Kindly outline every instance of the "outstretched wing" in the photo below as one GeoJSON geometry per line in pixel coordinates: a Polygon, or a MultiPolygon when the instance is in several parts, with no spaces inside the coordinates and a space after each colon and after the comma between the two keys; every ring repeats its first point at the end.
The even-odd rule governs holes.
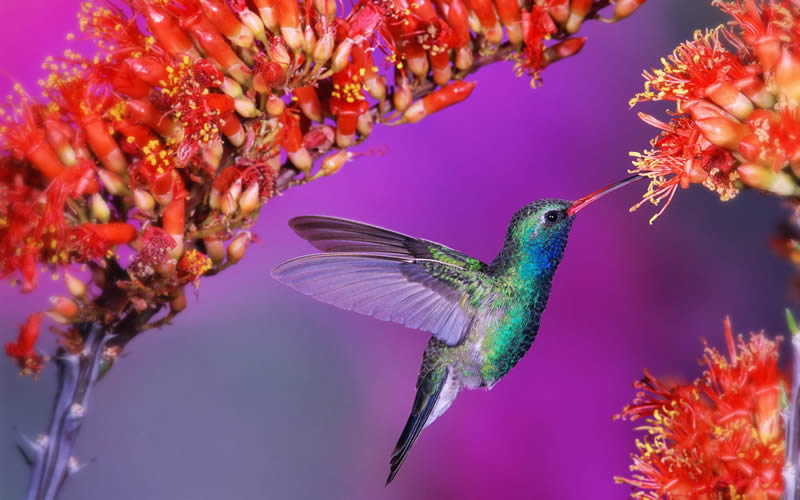
{"type": "Polygon", "coordinates": [[[291,220],[290,225],[301,235],[317,247],[331,253],[311,255],[294,259],[279,265],[272,273],[276,279],[323,302],[345,309],[432,333],[435,337],[449,345],[455,345],[463,340],[477,314],[475,299],[481,289],[489,285],[490,278],[475,268],[486,269],[485,264],[446,247],[364,224],[327,217],[302,217],[291,220]],[[437,254],[443,256],[443,261],[433,257],[437,254]]]}
{"type": "Polygon", "coordinates": [[[377,253],[411,258],[437,261],[473,271],[485,272],[488,268],[486,264],[460,252],[435,242],[416,238],[375,226],[351,220],[325,216],[300,216],[290,220],[289,225],[297,234],[308,241],[316,248],[327,253],[377,253]]]}

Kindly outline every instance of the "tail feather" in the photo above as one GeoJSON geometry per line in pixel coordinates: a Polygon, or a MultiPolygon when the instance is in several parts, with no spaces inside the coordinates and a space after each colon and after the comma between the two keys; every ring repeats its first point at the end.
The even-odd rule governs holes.
{"type": "Polygon", "coordinates": [[[421,432],[435,407],[448,376],[448,368],[431,371],[419,384],[411,413],[394,450],[390,462],[390,473],[386,482],[386,486],[395,478],[408,453],[421,432]]]}

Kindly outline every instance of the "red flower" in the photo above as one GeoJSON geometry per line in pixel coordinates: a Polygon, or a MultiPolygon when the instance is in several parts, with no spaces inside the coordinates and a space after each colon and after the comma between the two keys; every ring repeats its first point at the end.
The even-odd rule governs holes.
{"type": "Polygon", "coordinates": [[[522,11],[522,27],[525,44],[524,53],[519,57],[516,66],[519,77],[525,70],[532,78],[531,84],[535,86],[540,80],[540,72],[547,64],[544,56],[545,46],[544,41],[557,31],[557,27],[547,10],[538,4],[534,4],[529,11],[522,11]]]}
{"type": "Polygon", "coordinates": [[[685,189],[692,183],[702,183],[707,187],[718,192],[724,201],[731,198],[738,192],[733,183],[734,177],[729,174],[736,162],[727,150],[713,145],[704,137],[695,122],[683,117],[677,117],[666,124],[649,115],[640,112],[639,117],[647,123],[662,130],[661,134],[651,141],[653,148],[642,153],[633,152],[635,172],[650,179],[650,185],[642,200],[631,209],[634,210],[647,201],[657,205],[663,201],[664,205],[658,213],[650,219],[651,223],[667,208],[679,186],[685,189]]]}
{"type": "Polygon", "coordinates": [[[725,319],[725,332],[729,358],[706,345],[702,363],[707,369],[693,384],[664,385],[646,371],[643,379],[633,385],[639,390],[633,404],[627,406],[617,418],[634,420],[642,418],[646,421],[636,429],[648,431],[644,439],[636,441],[637,453],[633,455],[633,478],[615,478],[618,482],[629,484],[635,488],[632,497],[654,499],[731,499],[742,498],[779,499],[783,489],[781,472],[784,462],[784,437],[779,403],[783,379],[778,368],[778,342],[767,339],[763,333],[752,334],[746,343],[740,335],[737,346],[734,341],[730,321],[725,319]]]}
{"type": "Polygon", "coordinates": [[[22,101],[12,115],[0,110],[0,136],[6,149],[12,153],[18,158],[27,160],[48,179],[54,178],[63,171],[65,167],[51,146],[45,139],[45,131],[41,124],[38,108],[18,86],[17,90],[22,97],[22,101]]]}
{"type": "Polygon", "coordinates": [[[333,88],[329,103],[331,113],[336,117],[337,131],[337,142],[340,147],[346,147],[354,143],[358,120],[360,116],[368,112],[369,108],[361,74],[364,69],[350,63],[345,69],[335,74],[333,78],[333,88]]]}
{"type": "Polygon", "coordinates": [[[676,102],[669,126],[644,114],[645,121],[663,131],[652,143],[653,149],[635,157],[635,173],[651,178],[651,186],[643,198],[656,204],[665,198],[671,199],[678,184],[685,188],[691,183],[700,183],[717,192],[723,201],[731,198],[743,187],[751,187],[790,197],[800,195],[796,177],[800,169],[800,44],[800,6],[797,2],[765,0],[714,1],[714,4],[733,17],[728,26],[695,33],[693,40],[683,43],[669,56],[662,60],[663,68],[644,71],[645,87],[630,103],[667,100],[676,102]],[[682,141],[682,154],[676,156],[674,145],[678,138],[682,141]]]}
{"type": "Polygon", "coordinates": [[[41,313],[36,313],[30,315],[25,323],[20,326],[20,332],[16,342],[9,342],[5,344],[6,354],[17,362],[20,368],[20,373],[24,375],[32,375],[35,377],[40,373],[43,366],[44,358],[34,350],[36,342],[38,338],[41,321],[41,313]]]}
{"type": "Polygon", "coordinates": [[[192,282],[196,288],[199,284],[199,278],[204,274],[211,269],[213,265],[210,258],[194,249],[184,252],[184,254],[178,262],[177,267],[178,271],[183,275],[179,280],[184,283],[192,282]]]}

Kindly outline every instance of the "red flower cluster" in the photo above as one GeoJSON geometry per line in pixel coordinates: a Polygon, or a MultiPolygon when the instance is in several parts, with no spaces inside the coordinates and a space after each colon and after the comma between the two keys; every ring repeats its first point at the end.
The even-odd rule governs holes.
{"type": "MultiPolygon", "coordinates": [[[[24,292],[35,288],[39,266],[53,271],[69,264],[90,264],[92,287],[70,275],[65,278],[73,298],[60,297],[50,316],[59,322],[100,321],[111,330],[123,311],[148,311],[170,304],[168,318],[185,307],[184,287],[239,261],[254,236],[248,231],[263,204],[278,191],[336,172],[357,154],[346,149],[367,139],[375,121],[414,122],[468,97],[474,85],[460,80],[484,64],[512,57],[537,80],[540,70],[554,61],[577,53],[584,40],[570,37],[586,18],[594,18],[609,0],[537,0],[528,8],[513,0],[360,0],[345,14],[334,0],[124,0],[123,6],[83,4],[79,17],[81,34],[67,37],[93,40],[99,51],[90,57],[70,51],[44,62],[43,100],[39,103],[18,87],[0,121],[0,276],[22,281],[24,292]],[[123,266],[116,253],[121,244],[134,249],[129,266],[123,266]]],[[[7,351],[25,367],[34,359],[30,334],[7,351]]],[[[632,13],[643,1],[619,0],[614,9],[616,20],[632,13]]]]}
{"type": "Polygon", "coordinates": [[[665,203],[654,219],[663,212],[679,186],[685,188],[694,183],[702,184],[720,195],[722,200],[731,199],[743,187],[752,187],[788,197],[800,196],[796,179],[800,169],[800,6],[792,0],[714,0],[714,4],[732,17],[727,26],[696,33],[693,40],[683,43],[663,61],[663,68],[644,72],[645,90],[632,99],[631,105],[645,101],[671,100],[676,103],[669,124],[640,113],[644,121],[662,131],[651,143],[653,148],[643,153],[633,153],[635,172],[650,179],[650,186],[642,202],[665,203]]]}
{"type": "Polygon", "coordinates": [[[665,385],[646,371],[643,379],[633,385],[640,390],[633,404],[626,407],[618,417],[633,420],[644,418],[646,422],[636,429],[648,432],[644,439],[636,441],[638,452],[633,455],[633,478],[615,478],[618,482],[633,485],[633,498],[660,499],[779,499],[783,491],[782,473],[785,446],[783,423],[780,414],[783,377],[778,369],[778,342],[767,339],[763,333],[752,334],[746,343],[740,335],[737,346],[732,335],[730,320],[725,319],[725,332],[729,358],[706,345],[702,363],[707,369],[692,385],[665,385]]]}

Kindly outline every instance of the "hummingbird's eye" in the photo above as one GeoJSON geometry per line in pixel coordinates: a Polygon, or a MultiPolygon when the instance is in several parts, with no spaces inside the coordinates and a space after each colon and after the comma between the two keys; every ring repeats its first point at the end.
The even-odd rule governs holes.
{"type": "Polygon", "coordinates": [[[545,220],[549,223],[554,223],[558,221],[559,219],[559,212],[557,211],[547,211],[545,215],[545,220]]]}

